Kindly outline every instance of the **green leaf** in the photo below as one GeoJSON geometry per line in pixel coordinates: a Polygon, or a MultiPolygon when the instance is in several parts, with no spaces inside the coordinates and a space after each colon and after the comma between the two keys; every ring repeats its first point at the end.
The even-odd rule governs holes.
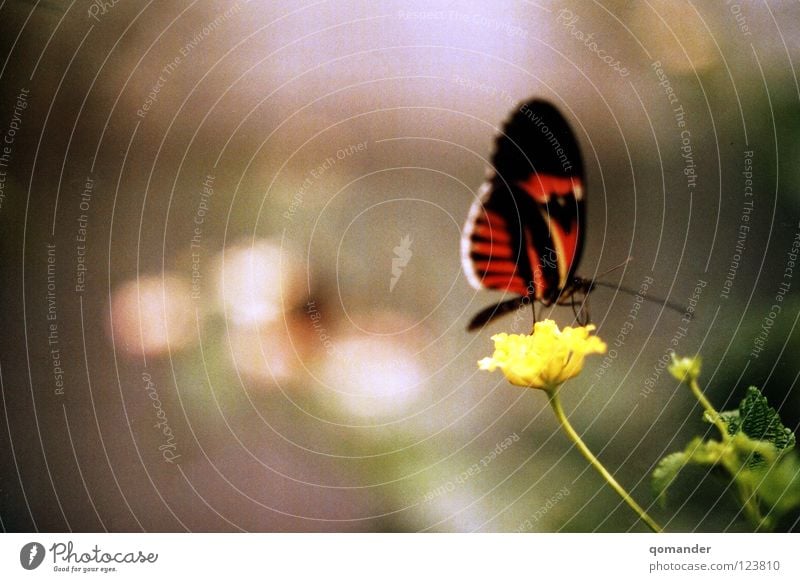
{"type": "Polygon", "coordinates": [[[684,451],[672,453],[661,459],[652,474],[651,484],[655,497],[663,507],[666,502],[667,491],[682,469],[689,465],[713,465],[720,462],[726,450],[726,446],[717,441],[704,441],[698,437],[691,441],[684,451]]]}
{"type": "Polygon", "coordinates": [[[729,449],[724,444],[714,440],[704,441],[698,437],[691,441],[684,451],[688,457],[691,464],[698,465],[713,465],[721,462],[726,453],[729,449]]]}
{"type": "Polygon", "coordinates": [[[770,512],[779,517],[783,514],[800,506],[800,458],[793,453],[784,456],[773,463],[747,471],[746,477],[757,494],[770,508],[770,512]]]}
{"type": "MultiPolygon", "coordinates": [[[[724,411],[719,413],[720,420],[726,425],[729,435],[734,435],[740,430],[741,422],[739,410],[733,410],[729,411],[724,411]]],[[[703,419],[710,424],[714,424],[714,421],[708,413],[709,412],[704,412],[703,419]]]]}
{"type": "MultiPolygon", "coordinates": [[[[738,410],[740,423],[737,432],[741,431],[752,439],[770,442],[779,452],[791,450],[795,444],[795,436],[791,430],[784,426],[777,411],[769,405],[767,399],[763,396],[758,388],[751,386],[748,390],[747,394],[741,402],[738,410]]],[[[757,462],[761,462],[757,456],[753,459],[757,462]]],[[[734,425],[729,423],[729,430],[734,425]]]]}
{"type": "Polygon", "coordinates": [[[666,504],[666,495],[668,489],[679,473],[688,462],[688,457],[683,451],[670,454],[661,459],[652,474],[651,484],[654,495],[663,508],[666,504]]]}
{"type": "MultiPolygon", "coordinates": [[[[783,425],[777,411],[769,405],[767,400],[756,386],[751,386],[739,406],[738,410],[723,411],[719,414],[720,418],[726,426],[729,435],[734,436],[741,433],[755,441],[763,441],[771,444],[779,454],[792,449],[795,444],[795,436],[791,430],[783,425]]],[[[743,456],[751,456],[747,463],[751,466],[763,464],[765,458],[760,454],[742,449],[743,456]]],[[[706,412],[703,417],[706,422],[714,422],[706,412]]]]}

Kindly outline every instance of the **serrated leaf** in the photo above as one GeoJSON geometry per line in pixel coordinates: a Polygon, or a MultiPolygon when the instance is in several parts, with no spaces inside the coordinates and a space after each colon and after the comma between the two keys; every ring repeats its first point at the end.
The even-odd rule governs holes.
{"type": "MultiPolygon", "coordinates": [[[[735,434],[740,430],[741,422],[739,410],[730,410],[728,411],[723,411],[719,413],[719,417],[726,426],[729,435],[733,436],[735,434]]],[[[710,424],[714,424],[714,419],[710,416],[708,412],[704,412],[702,419],[710,424]]]]}
{"type": "Polygon", "coordinates": [[[769,405],[767,400],[757,387],[751,386],[748,390],[747,394],[741,402],[738,410],[740,422],[739,430],[752,439],[770,442],[779,452],[791,450],[795,444],[795,436],[791,430],[784,426],[777,411],[769,405]]]}

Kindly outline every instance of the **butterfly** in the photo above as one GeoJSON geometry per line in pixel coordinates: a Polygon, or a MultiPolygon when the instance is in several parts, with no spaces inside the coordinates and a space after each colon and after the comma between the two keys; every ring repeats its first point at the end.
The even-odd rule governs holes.
{"type": "Polygon", "coordinates": [[[543,100],[535,99],[521,104],[515,111],[497,139],[492,161],[493,171],[479,191],[471,207],[461,238],[462,265],[467,279],[474,288],[502,291],[516,296],[486,308],[473,318],[467,329],[478,329],[497,316],[513,311],[529,302],[547,307],[554,305],[571,305],[580,324],[588,323],[589,314],[584,302],[595,282],[575,275],[585,240],[585,174],[578,143],[568,123],[555,106],[543,100]]]}

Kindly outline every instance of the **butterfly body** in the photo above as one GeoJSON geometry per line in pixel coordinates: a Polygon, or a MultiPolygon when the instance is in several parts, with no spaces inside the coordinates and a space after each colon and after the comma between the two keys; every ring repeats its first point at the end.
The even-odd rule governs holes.
{"type": "Polygon", "coordinates": [[[470,330],[479,327],[494,317],[534,301],[544,305],[575,305],[577,295],[591,292],[593,282],[575,275],[583,246],[585,217],[585,182],[582,162],[577,142],[567,122],[554,106],[542,100],[534,100],[520,105],[498,138],[492,162],[493,171],[473,202],[462,236],[462,265],[472,287],[502,291],[516,296],[480,312],[470,324],[470,330]]]}

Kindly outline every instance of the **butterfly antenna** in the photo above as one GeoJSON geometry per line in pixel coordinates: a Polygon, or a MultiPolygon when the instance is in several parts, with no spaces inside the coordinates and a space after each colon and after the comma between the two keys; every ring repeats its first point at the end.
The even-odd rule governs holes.
{"type": "Polygon", "coordinates": [[[642,297],[643,300],[663,305],[676,312],[681,314],[685,314],[685,307],[674,302],[662,299],[650,297],[643,295],[638,291],[622,286],[601,281],[594,281],[592,286],[598,286],[616,290],[629,295],[642,297]]]}
{"type": "MultiPolygon", "coordinates": [[[[641,296],[643,300],[649,301],[653,303],[664,305],[670,309],[679,313],[685,314],[685,307],[674,302],[661,299],[644,296],[637,291],[629,288],[601,281],[594,280],[591,286],[599,286],[617,290],[632,296],[641,296]]],[[[599,279],[614,271],[623,267],[633,260],[633,256],[629,256],[626,260],[600,274],[597,279],[599,279]]]]}
{"type": "Polygon", "coordinates": [[[625,266],[634,259],[630,255],[626,260],[619,264],[615,266],[610,268],[604,272],[600,274],[597,278],[599,279],[604,277],[610,273],[619,269],[625,266]]]}

